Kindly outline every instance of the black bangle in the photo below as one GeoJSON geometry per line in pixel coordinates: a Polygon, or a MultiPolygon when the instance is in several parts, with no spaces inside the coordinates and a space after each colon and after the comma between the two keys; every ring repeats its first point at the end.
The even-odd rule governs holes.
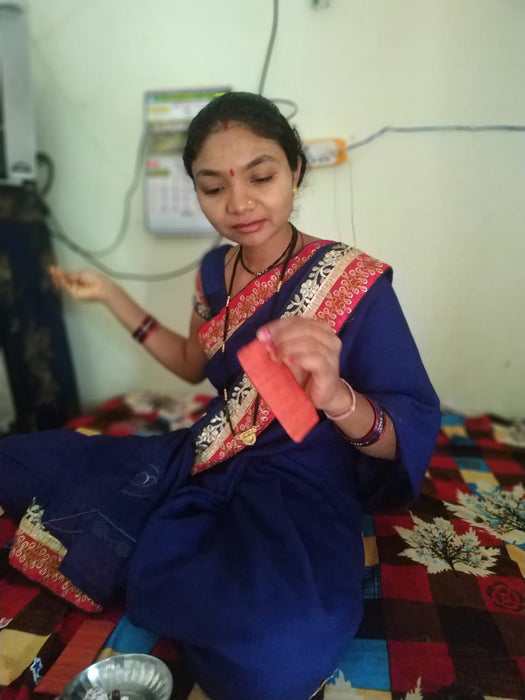
{"type": "Polygon", "coordinates": [[[356,447],[367,447],[372,445],[381,439],[386,429],[386,422],[385,413],[382,407],[368,397],[364,396],[373,408],[375,416],[374,423],[370,431],[361,438],[355,439],[351,438],[345,434],[337,427],[338,432],[351,444],[356,447]]]}
{"type": "Polygon", "coordinates": [[[141,324],[132,334],[133,339],[142,344],[153,330],[155,329],[158,324],[157,320],[153,316],[150,315],[146,316],[141,324]]]}

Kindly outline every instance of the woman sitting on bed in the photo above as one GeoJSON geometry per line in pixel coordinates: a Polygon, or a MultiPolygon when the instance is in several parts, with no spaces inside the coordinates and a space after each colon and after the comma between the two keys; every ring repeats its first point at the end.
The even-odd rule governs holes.
{"type": "Polygon", "coordinates": [[[86,436],[64,430],[8,438],[1,443],[0,504],[18,520],[31,505],[42,526],[66,547],[60,572],[96,604],[107,604],[119,590],[125,590],[127,614],[135,624],[177,640],[189,670],[212,700],[308,700],[336,669],[340,650],[352,637],[360,624],[364,560],[361,527],[362,511],[400,506],[416,498],[439,428],[439,405],[391,285],[391,270],[380,261],[345,245],[300,233],[289,220],[307,163],[297,134],[269,100],[248,93],[228,93],[211,101],[192,121],[183,158],[205,216],[229,243],[210,251],[202,260],[188,338],[157,323],[114,282],[88,269],[71,274],[56,268],[52,273],[57,285],[77,298],[102,301],[160,363],[191,383],[208,377],[218,390],[205,416],[191,428],[153,437],[86,436]],[[319,421],[300,443],[292,441],[240,366],[236,352],[257,337],[263,343],[271,363],[285,362],[318,412],[319,421]]]}

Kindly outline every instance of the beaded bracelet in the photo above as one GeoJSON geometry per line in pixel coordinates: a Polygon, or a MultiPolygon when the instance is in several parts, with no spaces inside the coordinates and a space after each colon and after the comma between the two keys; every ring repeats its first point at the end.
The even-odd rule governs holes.
{"type": "Polygon", "coordinates": [[[143,344],[152,331],[159,325],[157,321],[152,315],[147,315],[144,319],[139,327],[132,333],[132,337],[139,343],[143,344]]]}
{"type": "Polygon", "coordinates": [[[356,394],[354,390],[344,379],[340,377],[340,381],[346,386],[350,394],[351,398],[351,403],[350,408],[343,412],[339,414],[334,415],[324,411],[326,417],[332,420],[340,420],[345,418],[352,414],[355,411],[357,399],[356,394]]]}

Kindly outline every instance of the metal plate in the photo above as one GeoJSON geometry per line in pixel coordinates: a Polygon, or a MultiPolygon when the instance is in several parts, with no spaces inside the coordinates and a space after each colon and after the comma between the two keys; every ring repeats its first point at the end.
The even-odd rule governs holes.
{"type": "Polygon", "coordinates": [[[121,700],[169,700],[172,690],[172,676],[167,666],[158,658],[145,654],[121,654],[106,659],[91,665],[74,678],[66,687],[60,696],[60,700],[111,700],[112,692],[117,698],[115,691],[119,691],[121,700]]]}

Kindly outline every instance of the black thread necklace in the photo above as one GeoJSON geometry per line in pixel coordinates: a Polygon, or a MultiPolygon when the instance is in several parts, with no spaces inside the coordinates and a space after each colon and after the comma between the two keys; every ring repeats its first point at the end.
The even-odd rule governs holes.
{"type": "MultiPolygon", "coordinates": [[[[257,272],[252,271],[246,264],[244,260],[243,253],[243,249],[241,245],[238,252],[238,257],[240,258],[240,262],[244,270],[256,278],[260,277],[278,264],[289,251],[290,247],[292,241],[290,242],[285,249],[279,256],[275,261],[261,271],[257,272]]],[[[292,232],[292,240],[294,234],[292,232]]]]}
{"type": "MultiPolygon", "coordinates": [[[[282,266],[280,275],[274,295],[270,317],[272,319],[280,290],[282,286],[287,267],[294,252],[298,236],[297,230],[291,223],[292,235],[288,246],[278,259],[267,269],[255,274],[246,268],[242,259],[242,247],[241,245],[235,259],[229,286],[225,308],[224,322],[222,344],[222,355],[225,359],[225,349],[229,328],[230,302],[239,261],[248,272],[256,277],[258,277],[277,265],[280,259],[286,256],[282,266]]],[[[225,412],[232,435],[246,445],[251,445],[255,444],[257,437],[257,420],[260,402],[260,396],[258,392],[255,398],[252,423],[250,427],[237,434],[235,432],[228,404],[228,393],[226,385],[223,389],[223,394],[225,405],[225,412]]]]}

